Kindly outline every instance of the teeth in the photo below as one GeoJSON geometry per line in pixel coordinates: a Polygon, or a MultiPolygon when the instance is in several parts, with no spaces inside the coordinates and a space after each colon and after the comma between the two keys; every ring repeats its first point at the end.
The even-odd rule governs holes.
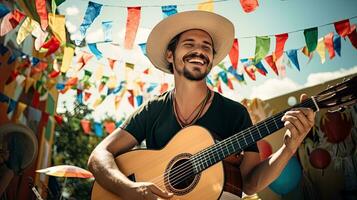
{"type": "Polygon", "coordinates": [[[192,62],[196,62],[201,64],[205,64],[203,63],[205,62],[199,59],[191,59],[187,61],[191,63],[192,62]]]}

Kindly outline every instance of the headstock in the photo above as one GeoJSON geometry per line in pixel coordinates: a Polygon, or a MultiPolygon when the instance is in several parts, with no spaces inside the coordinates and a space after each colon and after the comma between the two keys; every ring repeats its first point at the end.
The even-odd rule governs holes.
{"type": "Polygon", "coordinates": [[[334,86],[330,87],[317,95],[314,98],[319,108],[329,108],[329,110],[331,110],[335,111],[357,103],[357,76],[354,76],[334,86]]]}

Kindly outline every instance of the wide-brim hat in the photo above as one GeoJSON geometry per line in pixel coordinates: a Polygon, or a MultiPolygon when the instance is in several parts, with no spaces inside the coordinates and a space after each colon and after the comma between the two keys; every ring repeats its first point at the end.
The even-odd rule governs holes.
{"type": "Polygon", "coordinates": [[[167,73],[171,73],[168,67],[169,63],[166,59],[166,52],[169,42],[177,35],[185,31],[193,29],[199,29],[207,32],[211,37],[213,41],[213,46],[216,52],[212,62],[214,67],[215,66],[226,57],[232,47],[234,36],[234,25],[226,18],[220,15],[206,11],[185,11],[187,12],[182,12],[169,16],[157,24],[152,30],[147,41],[147,56],[155,67],[167,73]]]}

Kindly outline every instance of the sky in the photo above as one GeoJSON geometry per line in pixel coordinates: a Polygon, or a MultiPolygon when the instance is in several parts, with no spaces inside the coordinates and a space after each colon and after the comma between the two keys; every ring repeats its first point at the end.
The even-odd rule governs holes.
{"type": "MultiPolygon", "coordinates": [[[[319,39],[330,32],[336,33],[332,23],[350,18],[351,24],[357,24],[357,1],[353,0],[275,0],[265,1],[259,0],[259,7],[251,13],[244,13],[238,0],[225,0],[214,2],[214,12],[223,16],[232,21],[235,27],[235,36],[239,41],[239,58],[254,57],[255,47],[255,36],[271,36],[270,54],[275,48],[275,40],[274,35],[289,32],[289,37],[285,46],[286,50],[302,48],[305,44],[303,29],[318,27],[319,39]]],[[[286,69],[286,77],[277,77],[269,67],[267,77],[257,74],[257,81],[252,81],[245,75],[246,84],[235,84],[234,91],[224,88],[224,95],[238,101],[245,98],[260,98],[264,100],[343,76],[357,72],[357,51],[351,44],[349,40],[342,40],[341,51],[341,57],[337,56],[331,61],[326,54],[326,62],[321,65],[321,60],[316,52],[310,63],[302,53],[297,53],[301,70],[299,71],[293,66],[286,69]]],[[[98,48],[102,51],[104,56],[119,60],[117,65],[121,66],[126,62],[134,63],[139,71],[148,67],[154,68],[149,61],[142,53],[136,44],[133,50],[126,50],[122,48],[124,39],[127,11],[127,6],[141,6],[141,18],[135,44],[145,43],[150,31],[162,18],[161,5],[177,5],[178,12],[189,10],[196,10],[198,4],[205,1],[199,0],[192,1],[186,0],[166,1],[152,0],[148,1],[130,0],[125,1],[105,0],[92,0],[103,5],[101,12],[87,32],[86,42],[94,42],[103,41],[103,33],[101,27],[102,21],[113,20],[113,44],[104,43],[98,44],[98,48]]],[[[60,14],[66,15],[66,26],[73,40],[79,36],[78,31],[89,0],[67,0],[58,7],[60,14]]],[[[118,111],[113,111],[112,107],[107,105],[113,105],[113,98],[109,98],[94,113],[95,118],[102,118],[104,112],[119,118],[123,112],[129,112],[134,109],[128,109],[128,103],[124,102],[118,111]]],[[[157,70],[153,70],[153,76],[144,79],[149,82],[172,81],[172,75],[165,75],[157,70]]],[[[106,59],[98,60],[92,58],[85,68],[93,71],[101,64],[107,65],[106,59]]],[[[75,92],[71,91],[59,97],[59,111],[63,106],[63,101],[72,102],[75,92]]],[[[124,74],[119,67],[115,71],[110,71],[107,66],[104,73],[117,73],[119,81],[133,74],[124,74]]],[[[76,50],[76,52],[89,51],[86,47],[76,50]]],[[[134,73],[132,79],[138,79],[143,78],[134,73]]],[[[225,64],[229,66],[229,59],[225,58],[225,64]]],[[[77,61],[75,57],[73,64],[77,61]]]]}

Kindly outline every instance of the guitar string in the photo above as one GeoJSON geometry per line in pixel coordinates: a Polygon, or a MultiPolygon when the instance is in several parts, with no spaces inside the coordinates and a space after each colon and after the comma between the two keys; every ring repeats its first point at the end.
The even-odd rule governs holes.
{"type": "MultiPolygon", "coordinates": [[[[252,133],[251,130],[254,126],[254,128],[258,128],[258,126],[266,126],[264,125],[270,126],[276,124],[276,120],[275,120],[279,115],[283,115],[285,111],[283,111],[271,117],[263,123],[259,123],[246,129],[246,130],[241,133],[241,135],[236,138],[232,137],[226,139],[228,140],[222,140],[222,143],[219,145],[227,145],[227,143],[232,142],[232,141],[237,139],[238,143],[242,142],[244,138],[248,135],[248,132],[252,137],[254,136],[255,137],[261,133],[259,132],[252,133]]],[[[192,168],[191,162],[187,161],[185,161],[179,168],[174,170],[174,173],[165,172],[164,174],[157,177],[151,180],[154,184],[158,178],[164,177],[166,178],[169,174],[174,177],[176,178],[171,181],[170,180],[171,185],[175,185],[174,184],[186,179],[187,178],[193,174],[189,174],[193,171],[188,171],[189,172],[188,177],[187,177],[187,170],[191,170],[192,168]],[[182,178],[183,176],[179,173],[184,173],[185,179],[182,178]]],[[[200,165],[206,163],[201,161],[203,160],[207,160],[203,157],[198,157],[204,154],[208,154],[204,156],[218,155],[217,154],[217,152],[222,151],[215,148],[208,148],[193,155],[194,158],[190,161],[196,161],[199,167],[200,165]]],[[[306,107],[307,104],[311,104],[311,101],[305,101],[297,106],[302,107],[306,107]]],[[[164,183],[165,179],[160,179],[160,182],[156,182],[161,185],[164,183]]],[[[248,146],[254,143],[249,144],[245,141],[246,145],[248,146]]],[[[282,128],[278,128],[278,130],[280,129],[282,128]]],[[[310,100],[312,99],[307,99],[310,100]]]]}
{"type": "MultiPolygon", "coordinates": [[[[235,139],[239,141],[246,136],[248,130],[251,136],[252,135],[251,131],[248,129],[251,129],[253,127],[262,126],[263,124],[267,124],[269,120],[270,121],[269,124],[269,126],[273,124],[274,123],[270,123],[273,120],[276,125],[275,119],[273,118],[279,117],[277,116],[282,115],[287,111],[283,111],[271,117],[264,123],[258,123],[257,125],[249,127],[246,131],[243,131],[241,135],[237,138],[235,139]]],[[[171,173],[176,175],[179,173],[184,172],[188,172],[184,170],[191,169],[192,169],[190,164],[191,163],[187,161],[179,167],[181,167],[181,169],[177,169],[174,173],[171,173]]],[[[207,156],[212,155],[214,152],[215,154],[220,150],[216,149],[210,149],[208,148],[203,151],[199,152],[194,155],[196,157],[201,154],[207,154],[207,153],[209,154],[204,156],[207,156]]],[[[229,140],[230,143],[234,137],[222,141],[222,144],[226,144],[229,140]]],[[[304,108],[304,104],[311,104],[311,102],[307,101],[305,101],[305,102],[297,106],[303,106],[304,108]]],[[[164,173],[164,174],[160,176],[153,179],[152,180],[152,181],[163,176],[166,177],[168,173],[164,173]]],[[[177,177],[176,179],[180,179],[180,181],[182,181],[182,177],[178,176],[177,177]]],[[[202,157],[200,160],[206,160],[206,159],[202,157]]],[[[177,180],[173,179],[172,182],[174,182],[177,180]]],[[[191,176],[191,174],[187,174],[190,176],[191,176]]],[[[255,136],[257,135],[255,132],[255,136]]],[[[246,142],[247,146],[250,146],[247,144],[246,142]]],[[[165,181],[163,180],[161,179],[161,181],[165,181]]],[[[204,165],[204,162],[200,162],[203,163],[204,165]]],[[[278,130],[280,129],[279,127],[278,130]]]]}

